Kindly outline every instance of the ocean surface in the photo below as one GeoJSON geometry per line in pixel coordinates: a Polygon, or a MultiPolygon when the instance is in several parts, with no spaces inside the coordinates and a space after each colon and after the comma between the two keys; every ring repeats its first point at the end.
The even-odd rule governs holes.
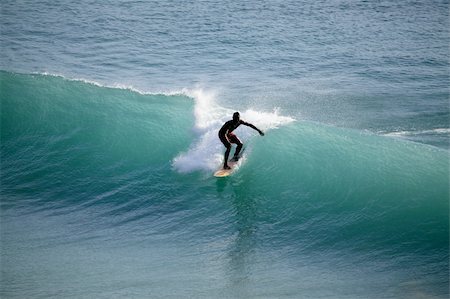
{"type": "Polygon", "coordinates": [[[129,0],[93,1],[3,0],[0,4],[1,195],[0,204],[0,298],[418,298],[449,298],[449,172],[450,128],[449,1],[377,1],[373,0],[289,1],[149,1],[129,0]],[[236,112],[266,133],[263,137],[243,125],[235,131],[247,147],[238,169],[228,178],[218,179],[212,176],[222,163],[224,150],[216,131],[236,112]]]}

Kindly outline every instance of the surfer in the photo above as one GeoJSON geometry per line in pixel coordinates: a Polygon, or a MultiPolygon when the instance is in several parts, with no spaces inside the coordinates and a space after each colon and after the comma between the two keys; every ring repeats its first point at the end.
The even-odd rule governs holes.
{"type": "Polygon", "coordinates": [[[223,169],[231,169],[228,165],[228,158],[230,153],[231,147],[231,143],[237,144],[233,159],[231,160],[237,161],[239,158],[239,154],[242,148],[243,144],[237,136],[232,132],[242,124],[250,127],[259,132],[260,136],[264,136],[264,133],[252,124],[244,121],[240,119],[240,115],[238,111],[233,114],[233,119],[226,122],[220,129],[218,134],[219,138],[226,148],[224,156],[224,164],[223,169]]]}

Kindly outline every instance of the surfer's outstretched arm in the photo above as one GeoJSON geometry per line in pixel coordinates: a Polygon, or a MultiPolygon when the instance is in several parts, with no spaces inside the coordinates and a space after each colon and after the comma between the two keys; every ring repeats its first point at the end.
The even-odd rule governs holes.
{"type": "Polygon", "coordinates": [[[252,124],[244,121],[242,121],[242,124],[250,127],[257,131],[258,131],[261,136],[264,136],[264,132],[262,131],[252,124]]]}

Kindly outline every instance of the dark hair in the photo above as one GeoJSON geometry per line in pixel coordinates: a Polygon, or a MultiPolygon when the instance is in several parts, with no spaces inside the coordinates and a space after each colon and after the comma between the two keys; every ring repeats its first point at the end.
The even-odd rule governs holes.
{"type": "Polygon", "coordinates": [[[236,120],[240,118],[240,116],[239,112],[235,112],[233,115],[233,120],[236,120]]]}

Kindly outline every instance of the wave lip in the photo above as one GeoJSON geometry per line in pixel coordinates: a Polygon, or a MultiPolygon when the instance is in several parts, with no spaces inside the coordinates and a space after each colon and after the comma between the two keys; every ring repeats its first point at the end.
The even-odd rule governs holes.
{"type": "MultiPolygon", "coordinates": [[[[48,72],[32,72],[31,75],[59,78],[68,81],[79,82],[98,87],[105,88],[113,89],[126,90],[143,95],[153,95],[176,96],[186,96],[191,97],[189,90],[184,88],[179,90],[145,90],[136,87],[132,84],[116,83],[101,83],[95,80],[88,79],[75,77],[71,77],[56,73],[48,72]]],[[[5,71],[4,71],[0,71],[1,72],[10,73],[5,71]]],[[[14,74],[13,72],[9,74],[14,74]]]]}

